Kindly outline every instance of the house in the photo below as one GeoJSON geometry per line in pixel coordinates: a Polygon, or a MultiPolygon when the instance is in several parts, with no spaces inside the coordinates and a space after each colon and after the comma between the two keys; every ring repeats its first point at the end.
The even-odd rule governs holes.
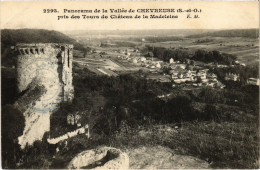
{"type": "Polygon", "coordinates": [[[146,58],[145,57],[141,57],[140,60],[142,62],[146,61],[146,58]]]}
{"type": "Polygon", "coordinates": [[[227,73],[229,74],[226,74],[225,80],[239,81],[239,74],[227,73]]]}
{"type": "Polygon", "coordinates": [[[190,78],[191,76],[192,78],[192,74],[190,70],[188,70],[187,74],[186,72],[186,77],[190,78]]]}
{"type": "Polygon", "coordinates": [[[239,61],[238,62],[237,60],[233,62],[237,65],[239,65],[239,61]]]}
{"type": "Polygon", "coordinates": [[[175,73],[178,73],[174,70],[169,70],[169,74],[171,75],[175,73]]]}
{"type": "Polygon", "coordinates": [[[204,79],[200,78],[202,79],[201,82],[204,83],[208,82],[208,79],[204,79]]]}
{"type": "Polygon", "coordinates": [[[170,68],[173,69],[173,70],[177,68],[177,65],[171,65],[170,68]]]}
{"type": "Polygon", "coordinates": [[[185,63],[188,64],[192,63],[191,62],[191,60],[189,59],[185,59],[185,63]]]}
{"type": "Polygon", "coordinates": [[[135,63],[137,63],[137,59],[135,57],[133,60],[133,63],[137,64],[135,63]]]}
{"type": "Polygon", "coordinates": [[[190,77],[190,81],[194,82],[195,81],[197,80],[196,77],[192,76],[190,77]]]}
{"type": "Polygon", "coordinates": [[[209,85],[207,86],[214,87],[215,85],[215,83],[211,82],[207,84],[209,85]]]}
{"type": "Polygon", "coordinates": [[[161,68],[161,66],[159,62],[156,64],[157,69],[158,68],[161,68]]]}
{"type": "Polygon", "coordinates": [[[180,79],[176,79],[175,81],[174,79],[174,83],[179,84],[181,83],[181,80],[180,79]]]}
{"type": "Polygon", "coordinates": [[[177,77],[178,75],[178,78],[182,79],[183,78],[183,74],[182,73],[178,73],[177,77]]]}
{"type": "Polygon", "coordinates": [[[208,73],[207,78],[212,80],[213,81],[217,81],[217,76],[213,73],[210,74],[209,75],[208,73]]]}
{"type": "Polygon", "coordinates": [[[179,64],[179,68],[184,69],[186,68],[186,65],[184,64],[179,64]]]}
{"type": "Polygon", "coordinates": [[[196,76],[196,71],[190,71],[190,72],[192,76],[196,76]]]}
{"type": "Polygon", "coordinates": [[[247,80],[247,84],[254,85],[255,85],[259,86],[260,82],[260,80],[257,78],[250,78],[247,80]]]}
{"type": "Polygon", "coordinates": [[[206,75],[206,73],[200,73],[196,76],[198,76],[203,80],[207,78],[206,75]]]}
{"type": "Polygon", "coordinates": [[[218,68],[222,68],[229,67],[227,65],[217,65],[218,68]]]}
{"type": "Polygon", "coordinates": [[[172,57],[169,61],[170,64],[175,63],[173,58],[172,57]]]}

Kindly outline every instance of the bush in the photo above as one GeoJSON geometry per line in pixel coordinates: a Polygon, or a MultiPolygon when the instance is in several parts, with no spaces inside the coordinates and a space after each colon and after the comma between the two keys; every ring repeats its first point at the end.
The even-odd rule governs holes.
{"type": "Polygon", "coordinates": [[[2,122],[1,130],[2,146],[2,162],[3,162],[2,166],[5,168],[15,168],[16,166],[16,162],[19,158],[20,148],[18,144],[18,137],[22,135],[25,125],[25,119],[23,115],[18,109],[11,105],[7,105],[2,108],[1,120],[5,120],[3,121],[2,122]]]}

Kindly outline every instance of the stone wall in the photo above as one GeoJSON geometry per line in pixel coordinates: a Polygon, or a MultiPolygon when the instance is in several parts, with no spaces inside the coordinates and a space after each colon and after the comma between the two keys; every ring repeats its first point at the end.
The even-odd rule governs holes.
{"type": "Polygon", "coordinates": [[[89,127],[90,126],[86,125],[82,127],[70,132],[68,132],[65,134],[55,138],[51,138],[47,139],[47,142],[50,144],[56,144],[69,138],[76,136],[80,134],[84,134],[85,133],[88,138],[90,137],[89,128],[89,127]]]}
{"type": "Polygon", "coordinates": [[[50,116],[53,111],[57,108],[58,104],[62,101],[69,101],[73,99],[74,89],[72,83],[72,69],[73,49],[73,45],[63,44],[18,44],[15,49],[18,54],[17,58],[16,71],[16,75],[18,87],[18,91],[21,93],[27,93],[29,87],[32,83],[45,87],[45,92],[40,97],[32,102],[28,108],[24,111],[25,121],[26,119],[24,132],[22,136],[18,138],[20,144],[22,148],[27,144],[31,145],[35,140],[41,140],[45,132],[50,131],[50,116]]]}

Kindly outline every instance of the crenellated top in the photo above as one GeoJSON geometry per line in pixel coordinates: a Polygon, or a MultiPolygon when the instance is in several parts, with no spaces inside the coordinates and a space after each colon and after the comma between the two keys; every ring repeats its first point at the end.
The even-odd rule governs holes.
{"type": "Polygon", "coordinates": [[[54,49],[58,49],[62,51],[68,50],[72,50],[73,49],[73,45],[72,44],[54,43],[40,43],[34,44],[32,43],[28,44],[24,43],[20,43],[15,46],[15,50],[19,52],[20,55],[27,55],[40,54],[44,54],[49,50],[54,49]]]}

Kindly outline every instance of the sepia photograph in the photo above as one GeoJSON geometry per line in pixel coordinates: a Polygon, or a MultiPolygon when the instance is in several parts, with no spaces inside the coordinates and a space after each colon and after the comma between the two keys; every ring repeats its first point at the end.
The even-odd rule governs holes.
{"type": "Polygon", "coordinates": [[[259,1],[88,1],[0,1],[1,61],[1,169],[173,169],[259,169],[259,84],[259,1]]]}

